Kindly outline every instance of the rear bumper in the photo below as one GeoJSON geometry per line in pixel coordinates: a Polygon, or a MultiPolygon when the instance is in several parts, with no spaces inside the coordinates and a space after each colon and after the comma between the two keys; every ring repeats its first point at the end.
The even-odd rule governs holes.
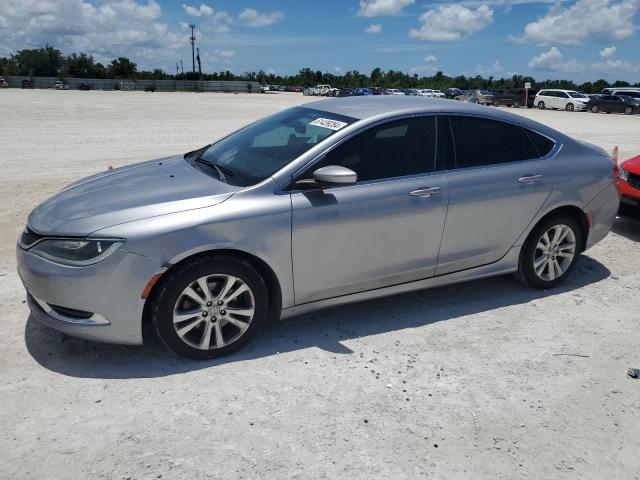
{"type": "Polygon", "coordinates": [[[616,181],[611,181],[609,185],[586,205],[585,209],[591,217],[591,227],[586,244],[586,249],[591,247],[603,239],[610,231],[614,223],[619,207],[620,202],[619,191],[616,181]]]}
{"type": "Polygon", "coordinates": [[[46,325],[69,335],[102,342],[125,344],[142,344],[142,312],[144,304],[141,294],[150,278],[161,269],[161,264],[155,260],[120,249],[102,262],[86,267],[72,267],[56,264],[17,247],[17,259],[18,273],[27,292],[27,302],[34,318],[46,325]],[[89,315],[73,316],[75,311],[85,312],[89,315]]]}

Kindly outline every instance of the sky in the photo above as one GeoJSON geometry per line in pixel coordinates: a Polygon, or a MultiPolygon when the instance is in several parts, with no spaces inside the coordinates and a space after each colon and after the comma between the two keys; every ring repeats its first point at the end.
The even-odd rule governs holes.
{"type": "Polygon", "coordinates": [[[531,75],[538,79],[563,78],[581,82],[598,79],[640,81],[640,0],[465,0],[459,1],[381,0],[212,0],[203,2],[156,0],[0,0],[0,57],[21,49],[52,45],[67,53],[83,51],[103,62],[122,55],[138,63],[139,69],[161,68],[175,73],[176,61],[183,60],[185,71],[191,69],[190,24],[194,24],[204,72],[227,70],[237,73],[262,70],[278,74],[294,74],[304,67],[334,73],[356,70],[368,74],[375,67],[428,75],[440,70],[449,75],[511,76],[515,74],[531,75]]]}

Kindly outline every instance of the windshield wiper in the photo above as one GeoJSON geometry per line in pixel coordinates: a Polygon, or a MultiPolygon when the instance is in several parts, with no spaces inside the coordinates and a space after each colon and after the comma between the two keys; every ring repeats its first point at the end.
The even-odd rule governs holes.
{"type": "Polygon", "coordinates": [[[199,156],[195,156],[195,162],[206,165],[215,169],[218,174],[220,180],[226,181],[226,176],[233,177],[233,172],[227,168],[220,165],[215,162],[207,160],[199,156]]]}

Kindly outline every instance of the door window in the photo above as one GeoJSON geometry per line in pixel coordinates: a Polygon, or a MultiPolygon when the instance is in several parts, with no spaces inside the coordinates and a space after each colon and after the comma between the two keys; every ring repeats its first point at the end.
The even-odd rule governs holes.
{"type": "Polygon", "coordinates": [[[358,174],[358,183],[363,182],[433,172],[436,168],[436,125],[434,116],[425,116],[392,121],[369,129],[346,141],[327,153],[322,159],[306,170],[300,179],[311,179],[313,171],[325,166],[334,165],[347,167],[358,174]]]}
{"type": "Polygon", "coordinates": [[[456,163],[457,168],[477,167],[529,159],[541,156],[520,127],[507,123],[482,118],[461,116],[451,116],[450,120],[454,139],[456,163]]]}

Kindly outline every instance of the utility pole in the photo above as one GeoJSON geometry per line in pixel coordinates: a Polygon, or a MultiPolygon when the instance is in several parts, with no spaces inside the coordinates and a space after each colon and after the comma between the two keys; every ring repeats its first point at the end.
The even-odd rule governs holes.
{"type": "Polygon", "coordinates": [[[179,73],[179,65],[180,64],[176,63],[176,77],[179,73]]]}
{"type": "Polygon", "coordinates": [[[192,48],[192,71],[195,78],[195,38],[194,34],[195,24],[190,24],[189,26],[191,29],[191,34],[190,41],[192,48]]]}
{"type": "Polygon", "coordinates": [[[180,59],[180,64],[182,75],[184,75],[183,61],[181,60],[180,59]]]}
{"type": "Polygon", "coordinates": [[[202,78],[201,60],[199,50],[199,48],[196,48],[197,54],[196,58],[198,63],[198,67],[199,77],[202,78]]]}

